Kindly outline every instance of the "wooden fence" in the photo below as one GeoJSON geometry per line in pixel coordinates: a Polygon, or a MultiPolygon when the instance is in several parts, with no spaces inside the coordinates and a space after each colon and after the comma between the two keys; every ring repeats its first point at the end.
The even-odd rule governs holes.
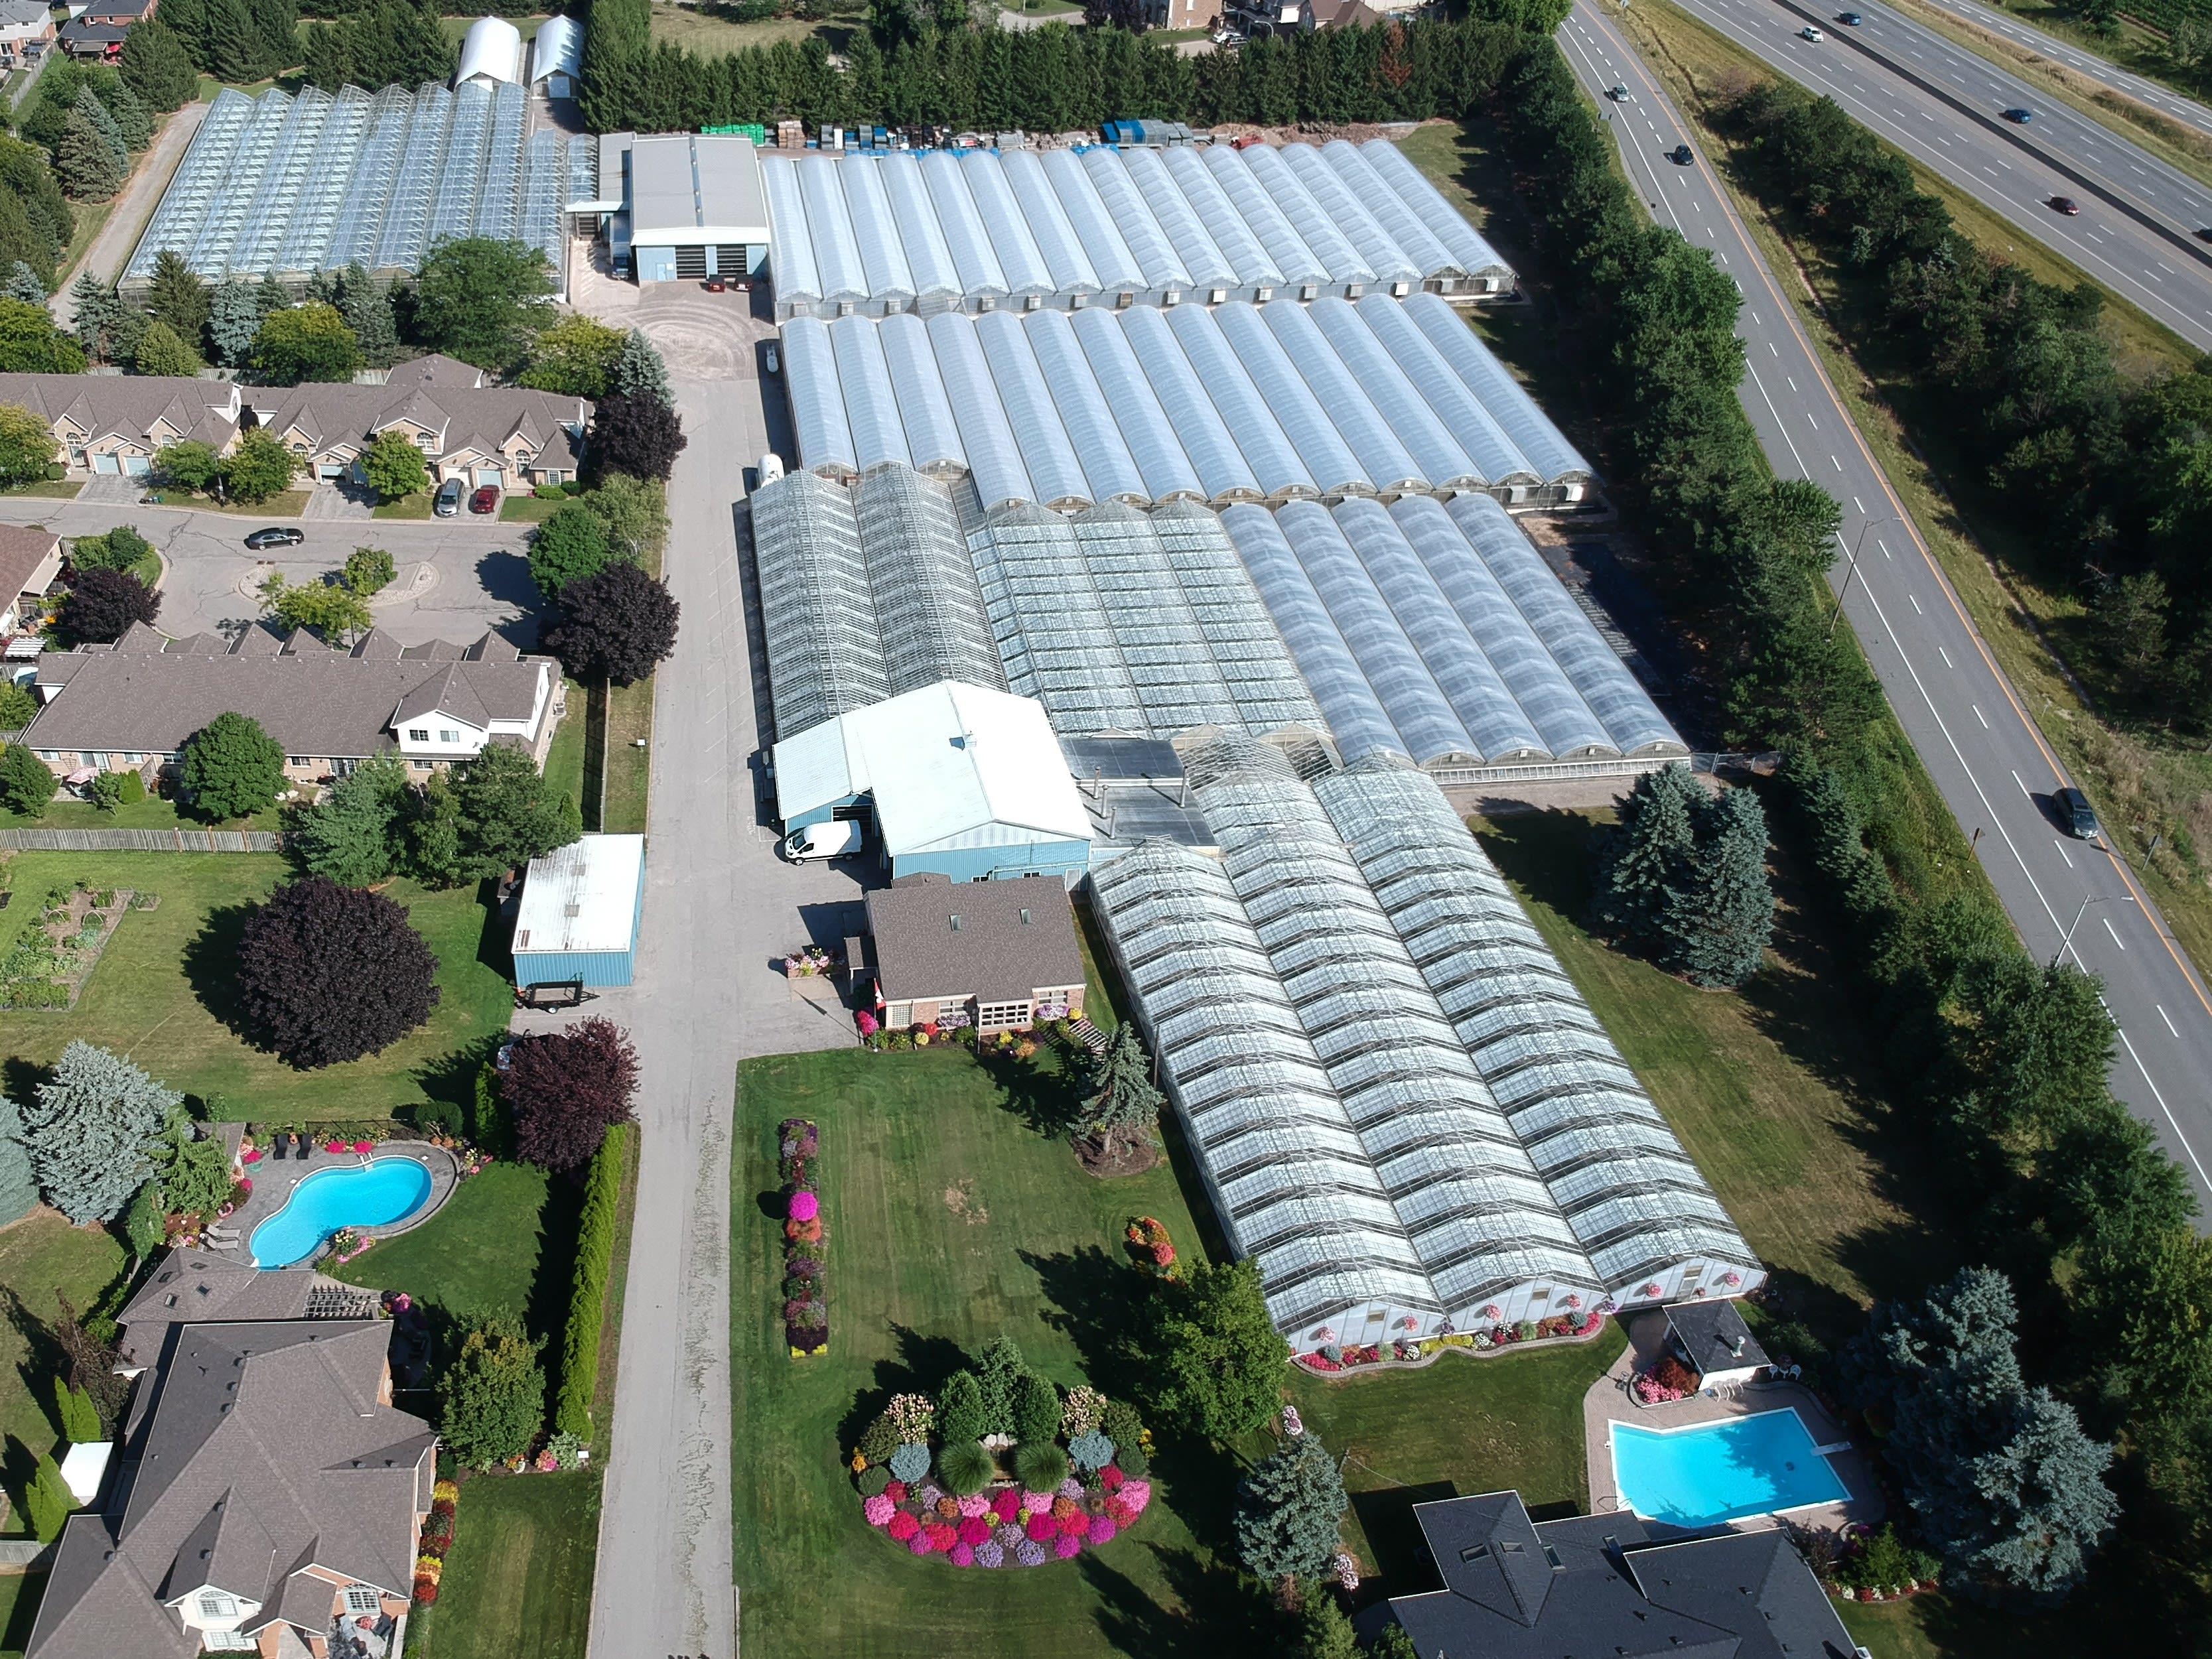
{"type": "Polygon", "coordinates": [[[21,851],[90,852],[272,853],[282,851],[284,839],[280,832],[179,827],[169,829],[20,830],[0,830],[0,849],[21,851]]]}

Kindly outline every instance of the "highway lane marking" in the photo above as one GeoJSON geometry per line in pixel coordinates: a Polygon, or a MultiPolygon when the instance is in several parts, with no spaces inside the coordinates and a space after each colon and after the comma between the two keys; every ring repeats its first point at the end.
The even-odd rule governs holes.
{"type": "Polygon", "coordinates": [[[1863,503],[1857,496],[1854,495],[1852,498],[1855,509],[1863,517],[1865,511],[1863,503]]]}
{"type": "Polygon", "coordinates": [[[2020,776],[2016,770],[2013,770],[2010,775],[2024,796],[2033,799],[2032,793],[2020,776]]]}
{"type": "Polygon", "coordinates": [[[1947,667],[1955,670],[1955,665],[1948,657],[1948,651],[1939,645],[1939,653],[1942,658],[1947,667]]]}
{"type": "Polygon", "coordinates": [[[2179,1034],[2171,1019],[2166,1013],[2161,1005],[2154,1004],[2154,1007],[2171,1034],[2179,1040],[2179,1034]]]}
{"type": "Polygon", "coordinates": [[[2101,918],[2106,931],[2121,951],[2124,952],[2126,948],[2108,918],[2101,918]]]}
{"type": "Polygon", "coordinates": [[[1908,599],[1917,614],[1925,615],[1915,595],[1908,592],[1908,599]]]}
{"type": "Polygon", "coordinates": [[[2065,862],[2069,870],[2075,867],[2062,842],[2054,836],[2054,846],[2061,854],[2062,858],[2065,862]]]}
{"type": "Polygon", "coordinates": [[[1838,474],[1842,474],[1843,471],[1839,460],[1832,453],[1830,458],[1832,465],[1838,474]]]}
{"type": "Polygon", "coordinates": [[[1817,421],[1808,410],[1806,414],[1809,424],[1818,430],[1817,421]]]}
{"type": "Polygon", "coordinates": [[[1977,704],[1970,704],[1970,707],[1984,730],[1991,729],[1986,717],[1983,715],[1977,704]]]}
{"type": "Polygon", "coordinates": [[[1893,556],[1887,546],[1883,538],[1876,537],[1877,545],[1886,560],[1890,560],[1893,556]]]}

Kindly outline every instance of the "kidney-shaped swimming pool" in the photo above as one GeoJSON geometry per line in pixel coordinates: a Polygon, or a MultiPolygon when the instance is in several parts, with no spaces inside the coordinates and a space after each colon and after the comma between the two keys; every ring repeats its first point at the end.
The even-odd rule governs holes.
{"type": "Polygon", "coordinates": [[[271,1268],[292,1266],[311,1257],[332,1235],[344,1228],[387,1226],[415,1214],[429,1200],[434,1187],[429,1170],[411,1158],[388,1155],[359,1166],[325,1169],[308,1175],[296,1185],[284,1206],[255,1229],[249,1243],[257,1267],[271,1268]]]}

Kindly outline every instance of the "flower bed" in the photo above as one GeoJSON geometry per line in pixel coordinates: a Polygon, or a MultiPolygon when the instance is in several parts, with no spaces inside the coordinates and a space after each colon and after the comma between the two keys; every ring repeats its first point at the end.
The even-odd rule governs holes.
{"type": "Polygon", "coordinates": [[[57,885],[48,890],[37,923],[24,929],[0,963],[0,1008],[63,1011],[73,1007],[127,908],[152,908],[131,890],[92,890],[79,883],[75,888],[57,885]]]}
{"type": "Polygon", "coordinates": [[[1294,1356],[1295,1363],[1315,1375],[1334,1376],[1349,1370],[1389,1365],[1425,1363],[1439,1352],[1453,1349],[1475,1355],[1492,1353],[1524,1343],[1587,1339],[1601,1329],[1606,1313],[1599,1309],[1584,1314],[1553,1316],[1540,1322],[1524,1322],[1514,1326],[1498,1324],[1471,1332],[1447,1333],[1435,1337],[1390,1340],[1376,1345],[1340,1345],[1326,1341],[1320,1349],[1294,1356]]]}
{"type": "Polygon", "coordinates": [[[450,1550],[453,1537],[459,1492],[458,1486],[452,1480],[439,1480],[434,1486],[432,1507],[422,1525],[413,1585],[413,1601],[419,1606],[430,1606],[437,1601],[444,1560],[450,1550]]]}
{"type": "Polygon", "coordinates": [[[1155,1218],[1136,1216],[1127,1223],[1124,1237],[1132,1261],[1141,1271],[1152,1276],[1170,1281],[1181,1279],[1175,1250],[1167,1227],[1155,1218]]]}
{"type": "Polygon", "coordinates": [[[830,1335],[823,1262],[825,1237],[819,1198],[814,1188],[812,1166],[818,1151],[818,1128],[811,1120],[790,1119],[779,1125],[779,1166],[786,1206],[782,1314],[789,1350],[793,1358],[805,1358],[827,1351],[830,1335]]]}
{"type": "Polygon", "coordinates": [[[1682,1400],[1697,1390],[1697,1376],[1672,1355],[1663,1355],[1649,1371],[1633,1376],[1630,1384],[1632,1395],[1640,1405],[1655,1405],[1682,1400]]]}

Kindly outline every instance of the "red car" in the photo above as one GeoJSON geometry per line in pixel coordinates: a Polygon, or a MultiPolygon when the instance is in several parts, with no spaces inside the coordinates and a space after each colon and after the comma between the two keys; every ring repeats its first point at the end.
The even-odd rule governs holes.
{"type": "Polygon", "coordinates": [[[495,512],[499,506],[501,492],[496,485],[485,485],[478,488],[472,495],[470,504],[471,512],[481,514],[495,512]]]}

